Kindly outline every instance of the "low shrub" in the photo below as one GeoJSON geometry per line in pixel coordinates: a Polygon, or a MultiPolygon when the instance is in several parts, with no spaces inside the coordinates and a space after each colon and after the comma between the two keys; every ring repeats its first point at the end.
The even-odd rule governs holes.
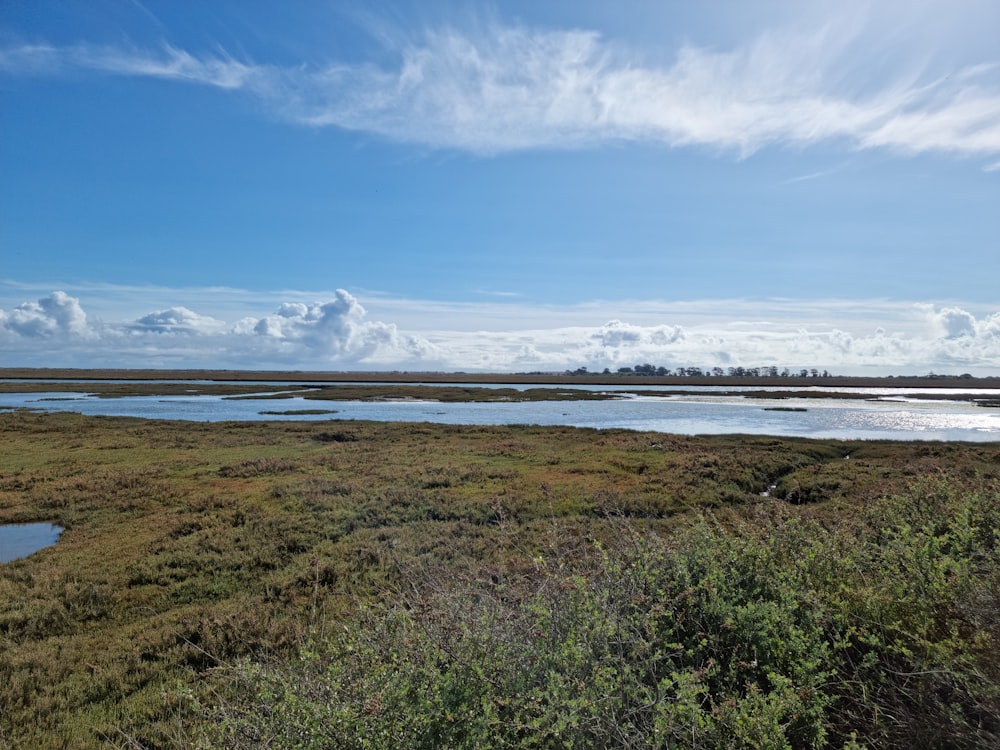
{"type": "Polygon", "coordinates": [[[444,572],[426,573],[391,605],[364,611],[331,636],[311,639],[292,663],[242,662],[223,671],[226,700],[200,709],[213,719],[202,738],[212,746],[325,748],[556,747],[790,747],[990,747],[1000,745],[1000,690],[997,686],[1000,560],[996,554],[1000,514],[996,485],[961,494],[942,484],[925,484],[872,505],[858,518],[832,529],[793,517],[769,525],[725,530],[707,517],[666,541],[622,520],[613,546],[595,545],[584,559],[578,550],[537,558],[534,573],[461,582],[444,572]]]}

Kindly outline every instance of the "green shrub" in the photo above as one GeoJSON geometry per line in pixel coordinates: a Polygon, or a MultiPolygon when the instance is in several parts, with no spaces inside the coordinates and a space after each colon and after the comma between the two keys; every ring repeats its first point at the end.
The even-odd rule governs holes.
{"type": "Polygon", "coordinates": [[[961,494],[942,484],[924,484],[906,494],[875,503],[858,518],[833,529],[794,518],[732,533],[704,519],[666,541],[621,522],[617,542],[608,548],[595,543],[586,559],[576,550],[537,559],[534,574],[460,583],[446,572],[428,573],[391,606],[363,611],[331,637],[313,638],[293,663],[241,663],[225,671],[229,701],[202,708],[213,720],[203,738],[209,745],[239,747],[364,748],[851,747],[987,747],[1000,740],[1000,691],[996,688],[1000,511],[996,486],[961,494]]]}

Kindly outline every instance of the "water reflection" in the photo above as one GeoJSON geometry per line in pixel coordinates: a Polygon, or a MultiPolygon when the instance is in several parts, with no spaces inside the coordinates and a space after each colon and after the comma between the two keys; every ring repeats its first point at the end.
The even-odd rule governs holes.
{"type": "MultiPolygon", "coordinates": [[[[750,434],[847,439],[1000,441],[1000,409],[983,408],[967,401],[871,400],[868,392],[856,399],[808,398],[750,399],[735,395],[722,396],[708,388],[672,396],[644,395],[638,388],[622,399],[591,401],[556,401],[472,403],[446,403],[416,400],[383,402],[309,400],[299,397],[278,400],[236,399],[205,395],[96,398],[83,393],[0,393],[0,408],[28,408],[46,411],[72,411],[86,414],[200,421],[249,420],[331,420],[346,419],[431,422],[450,424],[529,424],[645,430],[687,434],[750,434]],[[316,408],[336,411],[332,414],[278,414],[316,408]]],[[[911,396],[917,389],[892,389],[894,396],[911,396]]]]}
{"type": "Polygon", "coordinates": [[[55,544],[63,530],[59,525],[48,523],[31,523],[23,524],[0,525],[0,563],[6,563],[26,556],[45,547],[55,544]]]}

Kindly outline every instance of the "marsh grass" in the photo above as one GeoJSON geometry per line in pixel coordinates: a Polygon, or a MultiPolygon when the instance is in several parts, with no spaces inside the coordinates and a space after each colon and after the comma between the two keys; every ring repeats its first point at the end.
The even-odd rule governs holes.
{"type": "MultiPolygon", "coordinates": [[[[950,488],[976,487],[998,474],[1000,445],[853,443],[747,437],[690,438],[615,430],[341,422],[194,423],[11,412],[0,415],[0,522],[56,521],[66,529],[57,545],[0,567],[0,747],[184,746],[194,741],[212,701],[226,695],[238,717],[245,708],[226,669],[255,664],[279,674],[321,636],[424,597],[442,607],[450,591],[431,592],[425,580],[454,580],[472,600],[501,595],[509,607],[557,584],[541,572],[563,570],[580,597],[593,596],[573,575],[593,579],[596,543],[613,549],[627,528],[670,541],[695,516],[711,511],[718,527],[747,537],[748,518],[778,514],[825,526],[845,523],[878,498],[893,496],[923,477],[934,476],[950,488]],[[771,484],[779,500],[758,497],[771,484]]],[[[994,606],[988,586],[960,602],[981,623],[994,606]]],[[[838,702],[845,725],[866,706],[838,702]]]]}
{"type": "Polygon", "coordinates": [[[919,482],[898,495],[872,502],[853,520],[832,526],[803,518],[772,501],[729,517],[729,528],[708,514],[677,526],[667,539],[622,520],[606,530],[605,542],[584,542],[553,526],[553,545],[535,557],[533,569],[456,572],[450,567],[411,567],[392,599],[354,614],[331,632],[311,633],[292,660],[242,660],[216,670],[218,688],[209,704],[187,696],[207,720],[198,736],[209,747],[328,748],[585,748],[856,747],[989,748],[1000,743],[1000,620],[998,538],[1000,507],[996,483],[957,492],[945,482],[919,482]]]}

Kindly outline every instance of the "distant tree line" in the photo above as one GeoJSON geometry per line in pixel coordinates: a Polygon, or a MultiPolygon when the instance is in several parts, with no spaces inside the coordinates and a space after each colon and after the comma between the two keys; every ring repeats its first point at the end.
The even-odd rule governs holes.
{"type": "MultiPolygon", "coordinates": [[[[780,377],[784,378],[799,377],[803,378],[832,377],[826,369],[821,371],[816,368],[793,370],[789,368],[767,367],[744,367],[740,366],[724,368],[718,366],[710,368],[684,367],[667,368],[646,363],[618,368],[614,373],[607,367],[599,374],[607,375],[616,374],[626,376],[697,377],[780,377]]],[[[593,374],[585,367],[580,367],[574,370],[567,370],[566,375],[586,375],[593,374]]]]}

